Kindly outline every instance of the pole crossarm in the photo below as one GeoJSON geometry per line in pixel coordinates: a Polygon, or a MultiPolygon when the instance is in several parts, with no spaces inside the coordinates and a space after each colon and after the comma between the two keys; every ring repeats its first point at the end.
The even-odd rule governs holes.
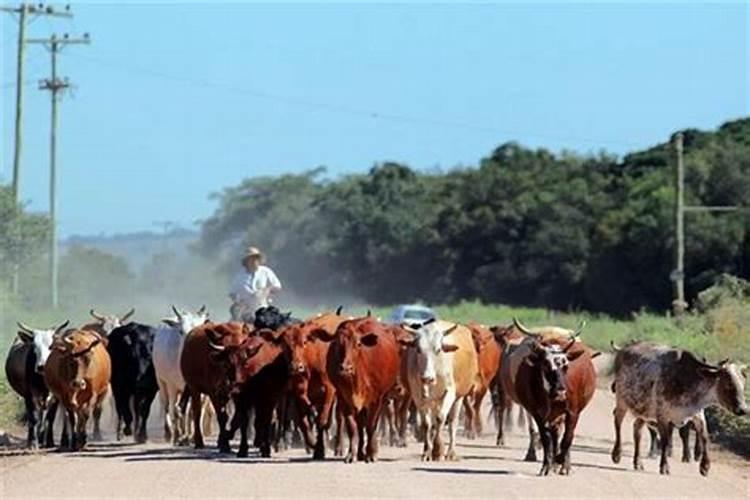
{"type": "Polygon", "coordinates": [[[55,7],[50,5],[46,6],[42,4],[22,4],[19,6],[14,7],[8,6],[0,6],[0,11],[10,13],[19,14],[23,12],[29,14],[43,16],[66,18],[72,18],[73,14],[70,10],[70,5],[66,6],[63,11],[55,10],[55,7]]]}

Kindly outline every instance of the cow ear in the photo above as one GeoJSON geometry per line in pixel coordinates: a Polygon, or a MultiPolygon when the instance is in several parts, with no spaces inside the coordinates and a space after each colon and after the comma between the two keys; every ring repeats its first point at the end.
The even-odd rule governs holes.
{"type": "Polygon", "coordinates": [[[460,348],[456,345],[450,344],[442,344],[442,351],[448,353],[457,351],[460,348]]]}
{"type": "Polygon", "coordinates": [[[269,329],[264,328],[258,332],[261,337],[265,340],[269,342],[278,342],[281,338],[281,333],[277,331],[269,329]]]}
{"type": "Polygon", "coordinates": [[[162,318],[162,323],[174,328],[178,328],[180,326],[179,322],[173,319],[169,318],[164,318],[163,320],[162,318]]]}
{"type": "Polygon", "coordinates": [[[361,339],[362,344],[368,347],[372,347],[376,345],[378,341],[378,337],[377,335],[373,333],[369,333],[369,334],[363,336],[361,339]]]}
{"type": "Polygon", "coordinates": [[[329,342],[335,338],[335,334],[331,334],[327,331],[321,328],[319,328],[310,332],[309,337],[320,340],[325,342],[329,342]]]}
{"type": "Polygon", "coordinates": [[[539,355],[535,354],[530,354],[525,358],[523,362],[527,365],[531,367],[532,367],[536,366],[540,359],[539,355]]]}
{"type": "Polygon", "coordinates": [[[17,332],[20,340],[25,343],[29,343],[33,341],[33,335],[27,332],[20,330],[17,332]]]}
{"type": "Polygon", "coordinates": [[[584,355],[584,350],[579,350],[565,354],[569,362],[571,362],[575,360],[581,356],[583,353],[584,355]]]}

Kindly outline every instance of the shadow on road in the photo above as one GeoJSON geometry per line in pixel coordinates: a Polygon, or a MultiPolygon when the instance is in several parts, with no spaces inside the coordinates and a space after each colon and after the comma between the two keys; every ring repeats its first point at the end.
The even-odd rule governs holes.
{"type": "Polygon", "coordinates": [[[451,474],[481,475],[523,475],[516,472],[512,472],[507,470],[495,470],[479,469],[457,468],[438,468],[418,467],[414,467],[410,470],[414,471],[434,473],[451,474]]]}

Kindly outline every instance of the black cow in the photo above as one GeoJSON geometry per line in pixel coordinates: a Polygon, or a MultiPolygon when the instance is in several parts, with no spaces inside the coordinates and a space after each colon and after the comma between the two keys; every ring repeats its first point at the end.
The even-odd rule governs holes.
{"type": "Polygon", "coordinates": [[[252,323],[255,328],[258,329],[267,328],[276,331],[283,327],[293,323],[300,323],[300,319],[292,318],[292,312],[282,313],[276,306],[266,306],[256,310],[252,318],[244,318],[245,322],[252,323]]]}
{"type": "Polygon", "coordinates": [[[147,422],[152,402],[158,391],[158,387],[152,357],[155,328],[137,323],[130,323],[113,330],[109,336],[107,348],[111,358],[112,366],[111,385],[118,415],[117,432],[117,440],[122,438],[122,425],[124,421],[124,436],[133,435],[133,422],[136,442],[142,443],[147,440],[147,422]],[[135,415],[131,412],[135,409],[135,415]]]}
{"type": "MultiPolygon", "coordinates": [[[[54,446],[51,422],[49,418],[45,429],[44,422],[44,412],[46,408],[49,392],[43,373],[46,360],[49,355],[53,339],[67,328],[69,322],[65,321],[62,325],[48,329],[33,329],[19,322],[18,338],[20,342],[14,343],[9,351],[5,366],[6,376],[11,387],[24,399],[25,407],[25,416],[28,426],[27,447],[32,448],[40,444],[45,433],[45,446],[50,447],[54,446]]],[[[50,416],[54,420],[54,413],[50,416]]]]}

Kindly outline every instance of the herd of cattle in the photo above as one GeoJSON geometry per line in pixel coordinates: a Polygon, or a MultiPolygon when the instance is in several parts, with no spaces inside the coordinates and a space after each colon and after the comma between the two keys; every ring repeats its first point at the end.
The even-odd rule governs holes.
{"type": "MultiPolygon", "coordinates": [[[[490,392],[498,429],[497,444],[503,446],[503,419],[515,403],[528,414],[529,445],[525,460],[535,461],[538,440],[544,453],[540,475],[570,472],[570,451],[579,418],[596,391],[596,373],[592,359],[599,355],[580,340],[581,327],[574,331],[556,327],[528,328],[514,319],[512,325],[491,327],[434,320],[419,324],[390,325],[374,317],[342,317],[340,308],[300,322],[272,307],[259,309],[253,323],[209,321],[205,307],[193,313],[172,308],[175,315],[158,328],[128,321],[134,310],[121,317],[91,313],[95,322],[71,329],[68,321],[53,329],[33,329],[19,322],[18,340],[11,347],[5,367],[10,386],[24,398],[28,428],[28,447],[54,447],[53,424],[59,404],[64,408],[60,447],[81,450],[87,442],[87,421],[93,417],[94,439],[100,439],[100,420],[103,402],[111,387],[117,415],[117,440],[132,434],[137,442],[147,441],[147,421],[153,400],[158,392],[164,411],[165,438],[176,445],[192,441],[197,449],[204,447],[203,419],[207,411],[214,411],[219,427],[218,450],[226,454],[238,429],[240,433],[239,457],[249,455],[248,427],[253,416],[254,446],[267,458],[293,425],[315,459],[324,459],[330,430],[335,454],[348,462],[377,460],[381,415],[392,445],[405,447],[408,429],[413,426],[414,436],[424,443],[422,460],[457,459],[455,444],[459,415],[464,412],[467,437],[482,433],[480,411],[483,399],[490,392]],[[344,453],[344,430],[348,438],[348,450],[344,453]],[[447,429],[447,447],[443,441],[443,428],[447,429]]],[[[620,424],[628,411],[634,416],[634,469],[641,470],[640,435],[645,424],[652,432],[652,452],[656,431],[661,455],[660,473],[668,474],[673,429],[678,426],[683,441],[683,459],[691,459],[687,444],[690,428],[697,432],[695,457],[704,476],[710,468],[704,408],[715,403],[740,416],[749,413],[744,396],[745,368],[727,360],[713,366],[686,351],[643,342],[633,342],[621,348],[616,347],[613,389],[616,394],[614,463],[621,460],[620,424]]]]}

